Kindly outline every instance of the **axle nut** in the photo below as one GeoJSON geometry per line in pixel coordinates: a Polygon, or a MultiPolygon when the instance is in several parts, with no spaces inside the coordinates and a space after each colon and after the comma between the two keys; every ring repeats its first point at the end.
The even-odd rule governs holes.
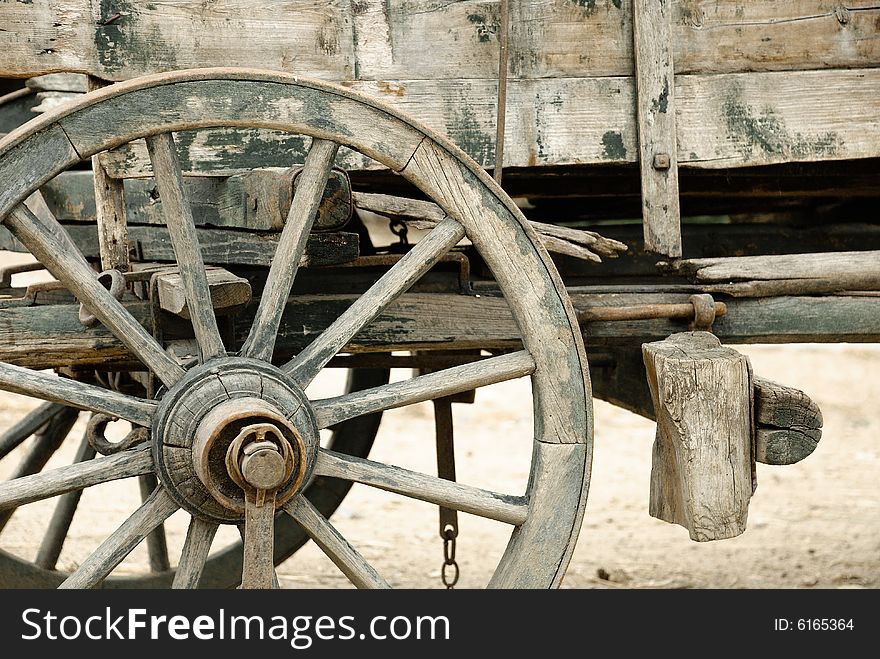
{"type": "Polygon", "coordinates": [[[284,483],[286,468],[285,461],[277,446],[271,442],[265,441],[251,443],[243,448],[244,455],[241,462],[241,474],[246,482],[258,490],[274,490],[278,488],[284,483]]]}

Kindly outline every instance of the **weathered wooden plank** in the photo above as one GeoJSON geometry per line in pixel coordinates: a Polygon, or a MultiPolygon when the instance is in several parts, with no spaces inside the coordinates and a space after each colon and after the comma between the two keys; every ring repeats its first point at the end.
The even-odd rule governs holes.
{"type": "Polygon", "coordinates": [[[671,35],[671,3],[653,0],[633,0],[633,30],[637,100],[637,111],[644,239],[646,250],[670,256],[680,256],[682,251],[679,204],[675,88],[671,35]]]}
{"type": "MultiPolygon", "coordinates": [[[[274,256],[279,233],[252,233],[228,230],[199,228],[197,232],[205,263],[215,265],[234,265],[269,266],[274,256]]],[[[342,232],[316,233],[309,236],[304,259],[300,265],[314,267],[330,265],[351,261],[357,258],[359,254],[357,234],[342,232]]],[[[132,248],[140,261],[170,262],[175,260],[173,248],[166,228],[159,226],[131,226],[129,230],[129,237],[132,248]]],[[[98,259],[99,255],[96,225],[66,224],[65,229],[87,259],[98,259]]],[[[27,251],[8,231],[0,226],[0,249],[20,252],[27,251]]]]}
{"type": "MultiPolygon", "coordinates": [[[[725,168],[777,164],[782,162],[856,159],[880,156],[880,141],[876,137],[876,118],[880,112],[880,69],[709,75],[676,75],[675,87],[678,165],[690,168],[725,168]]],[[[505,167],[514,167],[635,162],[639,159],[633,78],[626,77],[509,80],[507,104],[518,112],[508,112],[505,167]]],[[[351,88],[377,97],[406,112],[449,137],[485,168],[493,166],[497,82],[493,79],[399,80],[399,94],[383,93],[383,83],[366,81],[350,83],[351,88]]],[[[286,167],[304,158],[306,146],[301,136],[248,128],[240,137],[231,129],[209,129],[185,137],[181,159],[184,171],[213,174],[255,167],[286,167]]],[[[108,166],[115,177],[126,171],[147,176],[147,159],[140,148],[111,153],[108,166]]],[[[382,168],[377,162],[341,151],[339,165],[352,170],[382,168]]]]}
{"type": "MultiPolygon", "coordinates": [[[[104,164],[106,154],[97,154],[91,158],[93,174],[93,193],[95,205],[95,213],[101,257],[101,269],[128,272],[130,268],[130,258],[126,211],[123,182],[110,177],[104,164]]],[[[39,80],[45,84],[65,85],[72,88],[83,81],[82,77],[75,74],[51,74],[30,81],[39,80]],[[62,80],[45,80],[59,78],[62,80]]],[[[89,91],[99,89],[107,84],[95,77],[89,77],[84,81],[89,91]]]]}
{"type": "MultiPolygon", "coordinates": [[[[184,182],[196,226],[231,227],[258,230],[281,230],[292,200],[292,179],[296,170],[286,169],[262,169],[229,176],[186,176],[184,182]]],[[[56,217],[62,220],[85,222],[95,221],[96,212],[92,172],[80,170],[69,170],[54,178],[40,189],[49,208],[56,217]]],[[[163,207],[153,179],[127,179],[119,182],[124,185],[125,212],[130,225],[147,224],[165,224],[163,207]]],[[[342,171],[333,170],[314,225],[317,230],[328,230],[340,227],[340,205],[350,205],[345,201],[350,195],[350,184],[342,171]]],[[[102,161],[106,163],[111,154],[103,154],[102,161]]],[[[135,168],[125,175],[139,173],[135,168]]]]}
{"type": "Polygon", "coordinates": [[[775,255],[768,255],[690,259],[674,262],[669,266],[675,272],[691,276],[695,282],[725,282],[759,280],[831,279],[848,277],[880,280],[880,250],[870,251],[829,252],[775,255]]]}
{"type": "MultiPolygon", "coordinates": [[[[473,348],[520,348],[522,337],[504,299],[485,295],[474,297],[455,294],[411,293],[402,295],[343,348],[348,352],[379,352],[391,349],[422,349],[449,350],[473,348]]],[[[856,296],[804,296],[729,300],[727,315],[716,319],[712,331],[726,343],[880,342],[880,297],[856,296]]],[[[127,349],[103,327],[85,329],[78,321],[78,305],[16,306],[0,310],[0,361],[36,369],[60,366],[137,365],[127,349]]],[[[276,346],[276,358],[286,359],[305,348],[356,299],[353,295],[295,295],[287,302],[276,346]]],[[[582,327],[585,341],[592,347],[633,345],[661,339],[687,328],[687,320],[647,320],[590,322],[582,327]]],[[[689,294],[585,294],[572,292],[575,309],[605,305],[672,303],[686,302],[689,294]]],[[[244,341],[253,317],[252,308],[236,317],[233,349],[244,341]]],[[[125,306],[142,325],[149,327],[148,303],[126,301],[125,306]]],[[[173,327],[166,333],[167,339],[186,338],[184,327],[173,327]]]]}
{"type": "MultiPolygon", "coordinates": [[[[246,278],[236,276],[224,269],[209,266],[206,270],[207,281],[213,308],[219,314],[226,310],[234,309],[247,303],[251,297],[251,284],[246,278]]],[[[179,272],[174,271],[162,274],[157,277],[159,300],[160,307],[164,310],[186,319],[190,317],[187,301],[179,272]]]]}
{"type": "Polygon", "coordinates": [[[346,3],[335,0],[291,0],[255,3],[235,0],[217,5],[209,5],[196,1],[117,2],[36,0],[28,3],[2,3],[0,23],[4,25],[0,46],[4,53],[2,75],[26,76],[55,71],[76,71],[111,80],[121,80],[153,72],[208,66],[251,66],[257,61],[266,68],[307,71],[319,77],[341,79],[353,76],[351,25],[346,3]],[[246,47],[242,47],[242,35],[246,35],[246,47]]]}
{"type": "MultiPolygon", "coordinates": [[[[479,0],[440,2],[436,0],[360,0],[352,5],[346,0],[287,0],[273,3],[229,2],[207,6],[197,0],[107,3],[96,0],[37,0],[0,3],[0,22],[7,27],[0,35],[4,58],[0,75],[24,76],[72,69],[116,81],[156,71],[203,66],[248,66],[256,62],[266,67],[335,80],[358,79],[393,80],[402,78],[491,77],[497,71],[498,3],[479,0]]],[[[875,22],[880,12],[872,0],[852,0],[844,6],[830,0],[792,0],[752,3],[735,0],[682,0],[672,4],[673,39],[679,71],[755,71],[858,66],[880,59],[875,22]]],[[[511,4],[511,74],[516,77],[627,76],[632,70],[632,0],[522,0],[511,4]]]]}
{"type": "Polygon", "coordinates": [[[734,350],[722,346],[716,337],[706,332],[690,332],[672,335],[663,341],[643,345],[644,360],[657,419],[657,432],[653,452],[649,511],[652,516],[687,528],[692,540],[700,542],[735,537],[745,531],[749,501],[753,492],[751,467],[752,461],[751,382],[748,358],[734,350]]]}

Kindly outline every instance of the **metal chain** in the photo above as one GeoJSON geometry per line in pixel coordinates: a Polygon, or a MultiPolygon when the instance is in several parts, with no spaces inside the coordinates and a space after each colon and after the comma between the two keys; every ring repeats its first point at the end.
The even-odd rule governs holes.
{"type": "Polygon", "coordinates": [[[455,558],[456,552],[456,539],[458,530],[450,524],[444,531],[442,535],[443,539],[443,549],[444,561],[441,570],[441,576],[443,584],[449,589],[453,589],[459,580],[460,570],[455,558]],[[448,573],[451,568],[452,576],[448,573]]]}
{"type": "Polygon", "coordinates": [[[389,219],[389,231],[399,238],[399,247],[402,248],[409,246],[408,235],[408,228],[405,222],[399,219],[389,219]]]}

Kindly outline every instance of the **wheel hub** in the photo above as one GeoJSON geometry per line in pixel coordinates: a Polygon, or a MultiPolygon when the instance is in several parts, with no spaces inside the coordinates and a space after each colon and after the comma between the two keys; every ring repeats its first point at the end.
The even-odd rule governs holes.
{"type": "Polygon", "coordinates": [[[244,518],[245,496],[268,490],[276,492],[276,506],[280,506],[303,488],[312,472],[317,456],[319,437],[314,415],[302,390],[280,370],[262,362],[241,358],[224,358],[211,361],[192,370],[162,397],[152,430],[154,455],[160,479],[180,505],[193,514],[222,523],[240,523],[244,518]]]}

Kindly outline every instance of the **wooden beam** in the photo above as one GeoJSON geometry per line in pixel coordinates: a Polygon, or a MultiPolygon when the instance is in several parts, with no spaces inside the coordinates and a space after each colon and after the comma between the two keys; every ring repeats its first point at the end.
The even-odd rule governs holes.
{"type": "MultiPolygon", "coordinates": [[[[677,151],[675,158],[681,168],[723,169],[784,163],[871,158],[880,156],[880,140],[876,139],[875,120],[880,112],[880,68],[721,74],[677,74],[675,80],[677,151]]],[[[592,78],[576,77],[508,81],[508,105],[526,110],[508,113],[505,150],[505,168],[582,164],[636,163],[639,154],[633,77],[592,78]]],[[[402,94],[386,94],[387,81],[356,81],[347,86],[391,104],[447,136],[484,167],[492,167],[497,83],[494,77],[485,79],[401,79],[394,83],[402,94]],[[467,111],[460,110],[459,98],[469,98],[467,111]]],[[[304,159],[308,144],[301,136],[277,131],[226,128],[182,132],[179,136],[184,171],[214,174],[255,167],[287,167],[304,159]]],[[[108,155],[107,167],[112,176],[148,175],[148,160],[142,147],[124,147],[108,155]]],[[[337,165],[349,170],[381,170],[379,163],[342,148],[337,165]]]]}
{"type": "MultiPolygon", "coordinates": [[[[391,348],[449,350],[475,348],[519,349],[520,333],[503,298],[439,293],[408,293],[401,296],[344,347],[350,352],[380,352],[391,348]]],[[[839,295],[727,300],[727,314],[715,320],[712,331],[726,343],[857,342],[880,342],[880,297],[839,295]]],[[[78,321],[78,304],[0,308],[0,361],[40,369],[58,366],[137,365],[125,347],[102,326],[86,329],[78,321]]],[[[354,302],[356,296],[348,294],[295,295],[287,302],[276,347],[276,358],[286,359],[300,351],[354,302]]],[[[594,321],[583,326],[584,338],[591,347],[640,345],[687,329],[687,320],[594,321]]],[[[587,295],[580,289],[571,289],[575,311],[599,305],[603,306],[686,303],[690,293],[632,294],[606,293],[587,295]]],[[[229,347],[236,350],[246,338],[253,316],[253,304],[235,319],[235,336],[229,347]]],[[[123,304],[142,325],[149,327],[149,304],[127,300],[123,304]]],[[[187,326],[182,322],[167,326],[167,340],[187,338],[187,326]]]]}
{"type": "Polygon", "coordinates": [[[722,346],[716,337],[706,332],[689,332],[672,335],[663,341],[646,344],[642,347],[647,375],[657,418],[657,432],[653,450],[649,511],[652,516],[687,528],[691,539],[700,542],[736,537],[745,531],[749,501],[753,492],[752,469],[752,424],[750,366],[747,358],[734,350],[722,346]]]}
{"type": "MultiPolygon", "coordinates": [[[[274,259],[279,233],[254,233],[220,229],[198,228],[196,232],[201,246],[204,261],[209,264],[224,265],[246,265],[258,267],[268,267],[274,259]]],[[[357,258],[359,254],[357,234],[344,232],[310,234],[301,266],[317,267],[348,262],[357,258]]],[[[129,239],[140,261],[173,262],[175,258],[167,229],[162,226],[130,226],[129,239]]],[[[98,259],[99,255],[96,225],[67,223],[64,228],[87,259],[98,259]]],[[[0,249],[19,252],[28,251],[5,229],[0,226],[0,249]]]]}
{"type": "MultiPolygon", "coordinates": [[[[398,89],[393,81],[407,78],[432,80],[458,75],[464,78],[491,78],[498,70],[498,12],[497,3],[423,0],[329,0],[316,5],[313,0],[285,0],[271,3],[272,11],[255,11],[249,2],[206,7],[200,0],[128,4],[122,13],[115,4],[86,0],[0,2],[0,46],[4,54],[0,75],[19,77],[74,70],[117,81],[156,71],[206,66],[262,66],[330,80],[368,79],[388,81],[386,94],[393,95],[398,89]]],[[[724,72],[853,67],[880,60],[875,21],[880,13],[874,0],[849,0],[844,7],[822,0],[788,0],[773,2],[743,2],[739,0],[684,0],[672,4],[672,38],[679,72],[724,72]]],[[[567,1],[523,0],[511,4],[511,78],[628,75],[632,70],[632,0],[567,1]]]]}
{"type": "MultiPolygon", "coordinates": [[[[228,313],[246,304],[251,300],[251,285],[247,279],[235,275],[224,269],[209,266],[206,271],[207,280],[214,311],[218,314],[228,313]]],[[[175,270],[158,275],[158,290],[160,307],[164,310],[186,319],[190,317],[189,310],[179,272],[175,270]]]]}
{"type": "Polygon", "coordinates": [[[648,251],[675,257],[682,253],[678,183],[675,89],[671,34],[672,3],[654,0],[633,0],[633,22],[637,120],[642,193],[642,212],[645,246],[648,251]]]}

